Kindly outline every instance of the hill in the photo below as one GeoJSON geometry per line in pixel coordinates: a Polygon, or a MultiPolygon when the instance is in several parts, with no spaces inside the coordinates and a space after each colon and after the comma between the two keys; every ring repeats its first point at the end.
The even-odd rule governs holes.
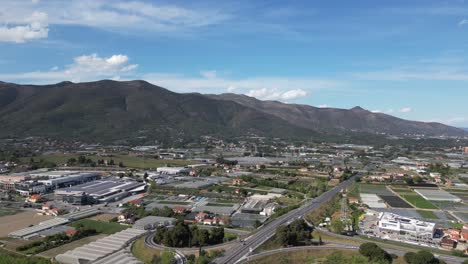
{"type": "Polygon", "coordinates": [[[9,83],[0,83],[0,121],[2,125],[0,137],[42,136],[98,142],[135,141],[152,142],[156,140],[168,142],[190,140],[203,135],[213,135],[222,137],[253,136],[276,137],[294,139],[303,139],[332,140],[344,134],[385,132],[400,135],[419,133],[430,135],[463,135],[462,130],[435,123],[412,122],[381,114],[375,114],[360,108],[348,110],[340,109],[322,109],[304,105],[298,105],[269,101],[262,101],[249,97],[229,94],[223,95],[179,94],[143,81],[129,81],[123,82],[103,80],[98,82],[77,83],[65,82],[49,85],[20,85],[9,83]]]}

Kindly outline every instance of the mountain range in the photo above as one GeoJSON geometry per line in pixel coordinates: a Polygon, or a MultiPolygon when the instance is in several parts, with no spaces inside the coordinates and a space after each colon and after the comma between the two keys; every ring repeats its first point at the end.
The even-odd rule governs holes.
{"type": "Polygon", "coordinates": [[[191,139],[206,135],[225,137],[250,136],[258,136],[297,139],[311,139],[332,140],[343,137],[360,136],[394,135],[399,136],[421,134],[429,136],[464,136],[468,133],[463,130],[438,123],[428,123],[405,120],[381,113],[373,113],[357,106],[351,109],[319,108],[307,105],[289,104],[273,101],[263,101],[243,95],[234,94],[206,95],[195,93],[176,93],[144,81],[120,81],[103,80],[94,82],[78,83],[64,82],[48,85],[23,85],[0,82],[0,137],[45,136],[66,139],[78,139],[96,142],[112,142],[123,139],[140,139],[147,142],[155,140],[176,140],[191,139]]]}

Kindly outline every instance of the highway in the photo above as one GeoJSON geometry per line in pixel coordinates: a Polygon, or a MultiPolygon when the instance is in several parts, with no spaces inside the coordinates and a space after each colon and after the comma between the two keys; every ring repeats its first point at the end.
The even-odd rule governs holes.
{"type": "Polygon", "coordinates": [[[249,253],[250,253],[269,239],[275,234],[277,227],[286,224],[288,224],[294,220],[302,217],[309,212],[320,207],[323,204],[331,199],[342,190],[352,184],[356,175],[338,185],[332,189],[306,203],[300,207],[285,214],[259,228],[255,233],[245,239],[243,244],[234,245],[231,249],[227,249],[224,256],[214,261],[213,263],[224,264],[238,263],[246,258],[249,253]]]}

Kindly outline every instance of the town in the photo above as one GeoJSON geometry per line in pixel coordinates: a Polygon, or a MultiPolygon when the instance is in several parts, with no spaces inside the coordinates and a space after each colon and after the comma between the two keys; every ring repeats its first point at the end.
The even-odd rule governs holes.
{"type": "Polygon", "coordinates": [[[17,142],[5,141],[1,144],[13,150],[4,152],[1,163],[0,235],[3,249],[25,255],[31,255],[52,259],[61,263],[113,263],[117,259],[132,263],[154,263],[168,255],[178,261],[207,263],[226,258],[221,263],[231,263],[225,253],[236,244],[240,244],[253,233],[306,206],[308,200],[329,195],[320,205],[302,215],[303,223],[287,223],[301,226],[301,235],[281,241],[281,225],[265,238],[265,242],[254,248],[248,261],[255,263],[256,255],[273,248],[313,245],[317,247],[339,243],[395,243],[401,247],[410,247],[429,250],[451,262],[461,262],[468,249],[468,147],[414,148],[344,144],[319,144],[297,145],[280,141],[266,141],[261,138],[243,142],[229,142],[211,137],[205,137],[206,148],[162,148],[158,145],[132,147],[77,144],[65,145],[40,140],[17,142]],[[35,151],[24,151],[24,144],[34,144],[35,151]]]}

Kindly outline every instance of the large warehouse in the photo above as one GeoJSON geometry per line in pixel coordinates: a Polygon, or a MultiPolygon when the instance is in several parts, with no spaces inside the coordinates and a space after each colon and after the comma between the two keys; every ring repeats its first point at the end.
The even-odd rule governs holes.
{"type": "Polygon", "coordinates": [[[37,180],[50,188],[55,189],[71,185],[75,185],[95,180],[100,178],[101,174],[92,172],[88,173],[58,173],[56,174],[51,174],[47,173],[48,178],[43,180],[37,180]]]}
{"type": "Polygon", "coordinates": [[[114,202],[130,195],[144,191],[146,184],[142,182],[138,182],[131,180],[121,179],[117,177],[109,177],[106,178],[67,188],[59,189],[55,191],[56,199],[61,199],[62,201],[74,204],[83,204],[93,202],[114,202]]]}

